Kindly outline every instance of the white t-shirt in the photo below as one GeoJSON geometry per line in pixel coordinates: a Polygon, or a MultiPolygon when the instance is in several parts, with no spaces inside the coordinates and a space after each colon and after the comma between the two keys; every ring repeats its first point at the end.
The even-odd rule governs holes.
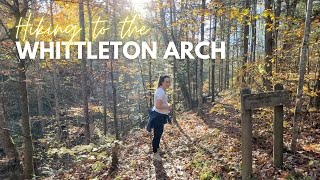
{"type": "Polygon", "coordinates": [[[154,105],[153,110],[159,113],[164,114],[168,114],[170,111],[166,109],[157,109],[155,105],[156,104],[156,100],[159,99],[161,99],[163,104],[166,105],[168,105],[168,99],[167,95],[164,90],[161,87],[157,88],[157,89],[154,94],[154,105]]]}

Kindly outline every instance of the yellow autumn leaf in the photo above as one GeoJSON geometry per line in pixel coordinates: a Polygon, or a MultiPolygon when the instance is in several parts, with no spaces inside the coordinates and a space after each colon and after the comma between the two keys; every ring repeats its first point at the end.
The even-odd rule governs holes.
{"type": "Polygon", "coordinates": [[[268,10],[265,10],[262,12],[262,16],[266,18],[268,17],[270,13],[269,12],[268,10]]]}
{"type": "Polygon", "coordinates": [[[317,108],[313,107],[312,107],[307,110],[310,112],[316,112],[317,110],[317,108]]]}
{"type": "Polygon", "coordinates": [[[243,15],[245,16],[249,14],[250,13],[250,9],[244,9],[242,12],[243,15]]]}

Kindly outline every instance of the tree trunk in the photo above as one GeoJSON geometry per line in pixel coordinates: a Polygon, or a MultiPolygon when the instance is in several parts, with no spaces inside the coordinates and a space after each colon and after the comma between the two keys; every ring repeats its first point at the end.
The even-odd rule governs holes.
{"type": "MultiPolygon", "coordinates": [[[[246,79],[247,75],[246,68],[248,60],[248,54],[249,36],[249,26],[248,22],[249,18],[247,14],[244,18],[244,24],[243,41],[243,46],[244,50],[242,60],[242,85],[240,86],[245,87],[246,85],[246,79]]],[[[245,7],[247,9],[251,8],[250,7],[250,0],[246,0],[245,7]]]]}
{"type": "MultiPolygon", "coordinates": [[[[187,76],[188,92],[191,96],[189,96],[188,101],[188,108],[191,109],[192,107],[192,95],[191,82],[190,66],[190,60],[187,56],[186,60],[186,64],[187,76]]],[[[186,34],[187,40],[187,42],[189,38],[188,37],[188,32],[186,34]]]]}
{"type": "Polygon", "coordinates": [[[255,62],[256,56],[255,58],[256,50],[256,23],[257,25],[255,17],[257,13],[257,0],[253,0],[252,7],[252,35],[251,52],[251,61],[254,62],[255,62]]]}
{"type": "Polygon", "coordinates": [[[309,36],[311,29],[311,17],[313,2],[313,0],[308,0],[307,10],[306,12],[305,29],[303,41],[301,50],[300,55],[299,74],[299,78],[297,92],[296,103],[294,115],[293,126],[292,138],[291,145],[291,150],[294,152],[298,151],[297,150],[298,127],[298,120],[302,117],[298,117],[301,112],[301,108],[302,104],[301,100],[303,92],[304,78],[306,70],[307,53],[309,48],[309,36]]]}
{"type": "MultiPolygon", "coordinates": [[[[55,111],[55,119],[58,125],[56,135],[56,139],[59,143],[61,141],[61,137],[62,133],[60,115],[60,96],[59,98],[60,90],[60,79],[58,75],[58,68],[55,58],[52,62],[53,66],[52,65],[53,77],[54,93],[55,111]]],[[[54,28],[53,13],[53,0],[50,0],[50,16],[51,26],[52,30],[54,28]]],[[[52,41],[55,42],[55,38],[53,34],[52,35],[52,41]]]]}
{"type": "Polygon", "coordinates": [[[149,59],[148,73],[149,75],[149,91],[148,89],[149,93],[149,108],[152,108],[153,104],[152,100],[153,101],[151,89],[152,89],[152,60],[150,57],[149,59]]]}
{"type": "MultiPolygon", "coordinates": [[[[193,108],[196,107],[197,107],[197,88],[198,90],[197,85],[197,73],[198,69],[197,71],[198,68],[197,61],[193,61],[192,63],[194,64],[191,66],[195,67],[194,70],[194,76],[192,81],[193,81],[193,97],[194,101],[193,104],[193,108]]],[[[196,33],[194,30],[192,33],[192,42],[194,43],[196,42],[195,37],[196,33]]]]}
{"type": "Polygon", "coordinates": [[[37,102],[37,106],[38,116],[42,116],[44,115],[43,108],[43,87],[42,85],[43,77],[39,64],[39,58],[36,58],[35,61],[35,68],[39,76],[39,78],[37,82],[36,83],[37,102]]]}
{"type": "MultiPolygon", "coordinates": [[[[280,20],[279,17],[280,19],[281,9],[281,0],[277,0],[276,3],[275,14],[274,31],[274,47],[275,45],[274,49],[278,49],[278,43],[279,27],[280,20]]],[[[278,70],[278,54],[279,54],[277,51],[275,58],[275,71],[277,74],[278,70]]]]}
{"type": "MultiPolygon", "coordinates": [[[[209,74],[208,79],[208,86],[209,92],[208,90],[208,95],[212,94],[211,93],[210,90],[211,92],[211,61],[212,61],[210,56],[209,67],[208,76],[209,74]]],[[[212,38],[212,15],[210,15],[209,22],[209,40],[213,39],[212,38]]]]}
{"type": "MultiPolygon", "coordinates": [[[[236,55],[235,51],[237,51],[236,42],[237,38],[236,40],[236,33],[234,33],[234,37],[233,35],[234,41],[232,45],[232,52],[231,67],[231,88],[234,88],[234,63],[236,58],[235,55],[236,55]]],[[[235,28],[237,28],[237,26],[235,23],[235,28]]]]}
{"type": "MultiPolygon", "coordinates": [[[[223,60],[219,54],[218,58],[219,56],[219,79],[218,77],[219,81],[219,92],[221,92],[224,88],[224,80],[223,82],[224,76],[223,70],[224,62],[224,58],[223,60]]],[[[224,19],[223,14],[220,18],[220,38],[223,39],[224,39],[224,30],[225,32],[224,23],[224,19]]]]}
{"type": "MultiPolygon", "coordinates": [[[[175,111],[176,107],[176,92],[177,94],[176,87],[176,58],[171,59],[173,60],[172,65],[173,63],[172,72],[173,76],[172,81],[173,86],[172,103],[172,118],[173,122],[176,122],[176,115],[175,111]]],[[[169,2],[173,4],[170,4],[170,22],[171,24],[176,21],[174,13],[175,13],[175,1],[173,0],[169,2]]],[[[173,28],[172,24],[171,26],[171,34],[173,41],[174,39],[175,44],[177,44],[177,37],[176,28],[173,28]]]]}
{"type": "Polygon", "coordinates": [[[318,59],[316,71],[317,75],[316,82],[315,86],[314,91],[317,92],[317,96],[315,98],[315,107],[318,109],[320,109],[320,92],[319,94],[320,90],[320,50],[318,50],[318,59]]]}
{"type": "MultiPolygon", "coordinates": [[[[107,70],[108,66],[107,64],[107,60],[104,61],[103,79],[103,123],[104,135],[108,134],[107,133],[107,90],[106,92],[107,84],[107,70]]],[[[106,1],[106,5],[105,12],[107,15],[109,12],[109,1],[106,1]]],[[[108,27],[109,25],[108,21],[105,22],[105,27],[108,27]]],[[[106,32],[105,37],[107,40],[108,38],[108,36],[106,32]]]]}
{"type": "MultiPolygon", "coordinates": [[[[266,17],[265,22],[266,20],[265,33],[265,67],[266,75],[264,78],[264,86],[265,86],[267,90],[272,90],[272,84],[270,78],[271,80],[272,74],[272,59],[273,53],[272,55],[273,49],[272,47],[273,43],[272,32],[272,28],[271,30],[273,24],[272,23],[271,17],[270,15],[268,16],[266,17]]],[[[271,0],[265,0],[265,10],[271,11],[270,12],[271,15],[272,10],[271,12],[272,7],[271,4],[271,0]]]]}
{"type": "MultiPolygon", "coordinates": [[[[212,99],[211,97],[211,102],[214,102],[215,100],[215,59],[211,59],[211,93],[212,99]]],[[[212,36],[212,40],[213,42],[216,41],[217,23],[217,18],[215,15],[214,22],[215,20],[214,25],[214,31],[213,29],[214,35],[212,36]]]]}
{"type": "MultiPolygon", "coordinates": [[[[89,42],[92,42],[92,35],[93,37],[92,32],[92,14],[90,4],[90,0],[86,0],[86,4],[88,15],[88,24],[89,36],[88,40],[89,38],[89,42]]],[[[90,59],[90,75],[92,75],[93,67],[93,61],[94,60],[90,59]]],[[[90,87],[93,87],[92,81],[88,82],[90,83],[90,87]]],[[[90,91],[90,88],[89,89],[90,91]]],[[[90,95],[90,92],[89,93],[90,95]]]]}
{"type": "MultiPolygon", "coordinates": [[[[225,70],[225,76],[224,89],[229,89],[229,85],[230,71],[229,62],[230,64],[230,39],[231,25],[232,21],[228,21],[227,24],[227,36],[226,49],[226,53],[225,70]]],[[[231,7],[231,0],[229,0],[228,5],[229,6],[231,7]]]]}
{"type": "Polygon", "coordinates": [[[107,94],[106,90],[107,82],[107,62],[105,59],[104,66],[105,68],[103,72],[104,72],[103,75],[103,125],[104,135],[108,134],[107,133],[107,94]]]}
{"type": "Polygon", "coordinates": [[[24,162],[24,173],[25,179],[32,179],[34,175],[33,151],[33,142],[31,132],[29,115],[28,98],[27,88],[26,79],[26,70],[25,61],[27,60],[22,59],[21,58],[18,66],[19,78],[19,85],[21,104],[21,115],[22,113],[21,121],[24,140],[24,156],[23,154],[24,162]]]}
{"type": "MultiPolygon", "coordinates": [[[[93,37],[92,20],[92,14],[90,4],[90,0],[86,0],[87,11],[88,15],[88,28],[89,32],[88,37],[89,42],[93,42],[93,37]]],[[[89,64],[89,77],[87,76],[89,87],[88,85],[87,92],[88,90],[87,95],[89,99],[93,90],[94,85],[93,76],[93,59],[90,59],[89,64]]],[[[89,120],[89,122],[93,123],[93,119],[94,120],[92,116],[91,117],[92,120],[89,120]]],[[[88,118],[90,118],[90,112],[87,113],[89,113],[88,118]]]]}
{"type": "MultiPolygon", "coordinates": [[[[118,128],[117,109],[117,96],[116,85],[114,81],[114,77],[113,62],[115,60],[111,60],[111,80],[113,96],[113,110],[114,124],[115,128],[116,138],[118,141],[120,138],[120,136],[118,128]]],[[[116,0],[114,0],[113,3],[113,17],[114,29],[113,27],[114,40],[118,39],[117,38],[117,26],[115,25],[117,21],[116,18],[116,13],[115,13],[117,9],[117,5],[116,0]]],[[[114,56],[114,54],[111,55],[114,56]]],[[[112,50],[111,52],[113,52],[112,50]]]]}
{"type": "MultiPolygon", "coordinates": [[[[203,104],[203,59],[199,58],[198,59],[198,72],[197,70],[198,77],[197,82],[198,80],[198,104],[197,115],[202,117],[203,115],[204,117],[203,104]]],[[[205,22],[204,11],[201,16],[201,42],[204,41],[204,30],[205,22]]],[[[206,0],[202,0],[202,10],[205,11],[206,7],[206,0]]],[[[200,53],[203,54],[204,52],[204,47],[203,45],[200,49],[200,53]]]]}
{"type": "MultiPolygon", "coordinates": [[[[90,143],[90,128],[88,104],[88,88],[87,81],[88,83],[87,74],[87,69],[86,56],[86,52],[84,48],[82,46],[82,54],[81,65],[82,81],[82,85],[83,111],[85,126],[84,125],[85,129],[84,133],[85,135],[85,143],[88,144],[90,143]]],[[[80,33],[80,41],[85,41],[85,30],[84,11],[84,7],[83,0],[79,0],[79,16],[80,28],[82,29],[80,33]]]]}

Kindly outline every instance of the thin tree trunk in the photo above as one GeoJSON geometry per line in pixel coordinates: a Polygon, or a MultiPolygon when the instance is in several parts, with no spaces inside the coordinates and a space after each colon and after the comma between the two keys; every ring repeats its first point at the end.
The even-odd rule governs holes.
{"type": "MultiPolygon", "coordinates": [[[[211,102],[214,102],[215,100],[215,61],[216,63],[215,59],[211,59],[211,93],[212,99],[211,97],[211,102]]],[[[214,29],[213,31],[214,35],[212,36],[212,40],[213,42],[216,41],[217,24],[217,18],[215,15],[214,24],[214,29]]]]}
{"type": "MultiPolygon", "coordinates": [[[[198,59],[198,72],[197,70],[198,78],[198,98],[198,104],[197,115],[202,117],[204,115],[203,106],[203,59],[199,58],[198,59]]],[[[202,13],[201,18],[201,42],[204,41],[204,28],[205,24],[204,19],[205,21],[204,13],[202,13]]],[[[206,8],[206,0],[202,0],[202,10],[204,11],[206,8]]],[[[202,46],[200,50],[200,53],[203,54],[204,52],[204,46],[202,46]]]]}
{"type": "MultiPolygon", "coordinates": [[[[192,98],[193,100],[192,95],[191,81],[190,68],[190,60],[187,56],[186,60],[187,66],[186,64],[187,72],[187,77],[188,91],[191,96],[189,96],[188,103],[188,108],[191,109],[192,107],[192,98]]],[[[189,38],[188,37],[188,32],[190,31],[186,32],[187,42],[189,38]]]]}
{"type": "Polygon", "coordinates": [[[24,171],[25,179],[32,179],[34,175],[33,153],[33,142],[31,132],[30,121],[29,116],[28,97],[26,79],[26,69],[25,62],[26,60],[21,59],[19,63],[18,72],[19,70],[19,86],[21,102],[21,111],[22,115],[21,120],[23,134],[24,142],[24,171]]]}
{"type": "MultiPolygon", "coordinates": [[[[238,47],[239,41],[238,43],[239,39],[238,32],[237,27],[238,29],[238,24],[236,20],[235,24],[236,28],[235,37],[236,40],[235,45],[238,47]]],[[[236,49],[236,56],[237,64],[237,68],[240,68],[239,53],[240,48],[237,48],[236,49]]]]}
{"type": "Polygon", "coordinates": [[[235,42],[236,44],[235,40],[236,41],[236,33],[234,33],[234,39],[235,41],[234,41],[232,45],[232,51],[231,66],[231,88],[235,87],[234,86],[234,68],[235,54],[236,54],[235,52],[237,49],[236,50],[236,46],[235,42]]]}
{"type": "MultiPolygon", "coordinates": [[[[107,64],[107,60],[104,61],[103,79],[103,123],[104,135],[108,134],[107,133],[107,90],[106,92],[107,84],[107,70],[108,66],[107,64]]],[[[105,12],[107,15],[109,12],[109,1],[106,1],[106,5],[105,12]]],[[[108,21],[106,21],[105,24],[106,27],[110,26],[109,25],[108,21]]],[[[108,35],[106,34],[105,33],[105,38],[108,39],[108,35]]]]}
{"type": "MultiPolygon", "coordinates": [[[[88,22],[89,30],[89,42],[90,42],[94,41],[92,39],[93,34],[92,36],[92,16],[90,4],[90,0],[86,0],[87,2],[88,19],[89,23],[88,22]]],[[[92,87],[94,87],[94,83],[92,78],[93,74],[93,59],[90,59],[89,64],[89,72],[90,78],[87,79],[89,79],[88,96],[89,97],[90,97],[93,89],[92,87]]],[[[89,116],[90,118],[90,113],[89,116]]]]}
{"type": "MultiPolygon", "coordinates": [[[[276,3],[275,15],[274,36],[275,38],[274,43],[275,49],[278,49],[278,45],[279,41],[278,43],[279,37],[278,39],[279,33],[279,27],[281,10],[281,0],[277,0],[276,3]]],[[[275,56],[275,71],[276,73],[280,70],[278,68],[279,63],[278,60],[278,54],[280,54],[278,51],[275,56]]]]}
{"type": "MultiPolygon", "coordinates": [[[[225,76],[224,89],[229,89],[229,85],[230,71],[229,63],[230,61],[230,39],[231,25],[232,21],[228,21],[227,30],[227,36],[226,49],[226,53],[225,70],[225,76]]],[[[229,0],[228,4],[231,8],[231,0],[229,0]]]]}
{"type": "MultiPolygon", "coordinates": [[[[117,89],[115,81],[113,66],[115,60],[112,58],[110,62],[110,74],[112,90],[113,106],[113,110],[114,126],[116,138],[116,140],[119,140],[120,139],[120,135],[118,122],[117,111],[117,89]]],[[[117,1],[115,0],[113,0],[112,5],[112,14],[113,30],[112,34],[115,42],[117,39],[117,20],[116,13],[118,9],[117,1]]],[[[111,165],[112,163],[112,170],[113,170],[117,169],[118,165],[118,157],[119,145],[117,141],[115,141],[115,143],[113,147],[112,148],[112,160],[111,165]]],[[[114,53],[111,53],[111,57],[114,57],[114,53]]],[[[111,50],[111,52],[115,52],[113,51],[111,50]]]]}
{"type": "MultiPolygon", "coordinates": [[[[148,73],[149,75],[149,91],[148,89],[149,93],[149,108],[152,108],[153,105],[152,100],[153,100],[152,95],[151,88],[152,90],[152,60],[150,57],[149,59],[148,73]]],[[[151,39],[150,40],[151,42],[151,39]]]]}
{"type": "MultiPolygon", "coordinates": [[[[62,132],[60,119],[60,99],[59,95],[60,89],[60,82],[58,74],[58,69],[57,65],[56,60],[54,60],[52,61],[53,67],[52,65],[53,77],[54,93],[55,111],[55,119],[58,125],[56,135],[56,139],[59,143],[61,140],[61,136],[62,132]]],[[[53,0],[50,0],[50,16],[51,26],[52,30],[54,28],[53,13],[53,0]]],[[[52,41],[55,42],[55,38],[53,34],[52,35],[52,41]]]]}
{"type": "MultiPolygon", "coordinates": [[[[270,15],[266,17],[265,36],[265,67],[266,75],[264,78],[264,85],[268,91],[272,89],[272,84],[270,78],[271,80],[272,74],[272,59],[273,53],[272,55],[273,50],[273,46],[272,48],[273,43],[272,32],[271,27],[272,29],[272,24],[271,15],[270,15]]],[[[265,0],[265,10],[269,10],[271,13],[271,8],[272,8],[271,4],[271,0],[265,0]]]]}
{"type": "Polygon", "coordinates": [[[319,94],[320,90],[320,51],[318,48],[318,58],[316,70],[317,77],[316,79],[316,83],[314,91],[317,92],[317,96],[315,98],[315,106],[318,110],[320,107],[320,92],[319,94]]]}
{"type": "Polygon", "coordinates": [[[36,85],[37,100],[37,104],[38,116],[42,116],[44,115],[43,110],[43,88],[42,84],[43,78],[41,70],[39,64],[39,58],[36,58],[35,61],[35,68],[39,76],[39,78],[36,85]]]}
{"type": "MultiPolygon", "coordinates": [[[[120,136],[118,128],[117,109],[117,96],[116,85],[114,81],[114,77],[113,62],[115,60],[111,60],[111,81],[112,85],[113,99],[113,108],[114,124],[115,128],[116,138],[118,141],[120,138],[120,136]]],[[[117,4],[116,0],[114,0],[113,3],[113,19],[114,25],[117,22],[116,17],[117,4]]],[[[114,40],[118,39],[117,38],[117,26],[115,25],[114,28],[113,27],[114,40]]],[[[113,56],[115,55],[113,54],[112,54],[113,56]]]]}
{"type": "MultiPolygon", "coordinates": [[[[196,107],[198,105],[197,101],[198,97],[197,99],[198,95],[197,96],[198,92],[197,94],[198,90],[198,82],[197,84],[198,76],[198,68],[197,61],[193,61],[193,67],[195,67],[194,70],[193,88],[193,92],[194,100],[195,103],[194,103],[193,107],[196,107]]],[[[196,42],[195,35],[196,34],[194,30],[192,33],[193,33],[193,41],[191,41],[195,43],[196,42]]]]}
{"type": "Polygon", "coordinates": [[[104,135],[108,134],[107,133],[107,94],[106,90],[107,84],[107,60],[105,60],[104,65],[105,69],[104,67],[103,74],[103,123],[104,135]]]}
{"type": "Polygon", "coordinates": [[[257,13],[257,0],[253,0],[252,7],[252,35],[251,52],[252,52],[251,55],[251,61],[254,62],[255,62],[256,56],[255,58],[256,50],[256,21],[255,17],[257,13]]]}
{"type": "MultiPolygon", "coordinates": [[[[224,62],[224,58],[223,60],[219,54],[218,58],[219,56],[219,79],[218,77],[219,81],[219,92],[221,92],[224,88],[224,80],[223,82],[224,76],[223,70],[224,62]]],[[[223,14],[220,18],[220,24],[219,22],[220,28],[220,38],[223,39],[224,39],[224,29],[225,31],[224,24],[225,22],[224,21],[223,14]]]]}
{"type": "MultiPolygon", "coordinates": [[[[89,42],[92,42],[92,14],[90,4],[90,0],[86,0],[86,4],[88,15],[88,20],[89,24],[88,22],[89,38],[89,42]]],[[[93,61],[94,60],[90,59],[90,75],[92,75],[93,67],[93,61]]],[[[90,83],[90,87],[94,86],[93,85],[91,80],[89,83],[90,83]]]]}
{"type": "MultiPolygon", "coordinates": [[[[209,88],[208,86],[209,92],[208,90],[208,95],[210,95],[211,87],[211,63],[212,59],[211,58],[213,57],[210,57],[209,67],[208,78],[208,82],[209,88]]],[[[210,15],[209,22],[209,40],[213,39],[212,38],[212,15],[210,15]]]]}
{"type": "Polygon", "coordinates": [[[313,0],[308,0],[307,10],[306,12],[305,29],[303,41],[301,50],[300,54],[299,75],[299,79],[297,91],[296,102],[294,117],[293,124],[293,128],[291,146],[291,150],[296,153],[297,149],[298,129],[298,120],[302,117],[298,117],[301,112],[302,100],[301,100],[303,92],[304,78],[306,72],[306,68],[307,54],[309,46],[309,37],[311,29],[311,16],[312,12],[313,0]]]}
{"type": "MultiPolygon", "coordinates": [[[[83,111],[85,126],[84,125],[85,131],[84,130],[85,137],[85,143],[88,144],[90,143],[90,125],[89,118],[88,99],[88,88],[87,69],[86,56],[86,52],[83,47],[82,55],[81,64],[82,82],[83,110],[83,111]]],[[[85,41],[85,30],[84,11],[84,7],[83,0],[79,0],[79,16],[80,28],[82,29],[80,33],[80,41],[85,41]]]]}
{"type": "MultiPolygon", "coordinates": [[[[173,63],[172,72],[173,76],[172,81],[173,86],[172,103],[172,116],[173,122],[176,122],[176,115],[175,111],[176,107],[176,73],[176,58],[173,58],[173,63]]],[[[170,7],[170,22],[171,24],[176,21],[174,13],[175,13],[175,1],[173,0],[171,1],[173,2],[169,1],[172,3],[170,7]]],[[[173,28],[172,24],[171,27],[171,32],[172,38],[177,45],[177,35],[176,28],[173,28]]]]}
{"type": "MultiPolygon", "coordinates": [[[[249,18],[250,17],[246,16],[244,18],[244,24],[243,41],[243,48],[244,50],[242,60],[242,85],[240,86],[245,87],[246,85],[246,79],[247,75],[246,68],[248,61],[248,54],[249,36],[249,26],[248,22],[249,18]]],[[[250,7],[250,0],[246,0],[245,7],[247,9],[251,8],[250,7]]]]}

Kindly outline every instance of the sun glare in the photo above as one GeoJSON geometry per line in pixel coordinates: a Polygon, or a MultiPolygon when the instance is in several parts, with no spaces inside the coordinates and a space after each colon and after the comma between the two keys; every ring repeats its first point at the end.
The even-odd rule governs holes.
{"type": "Polygon", "coordinates": [[[131,0],[133,6],[136,10],[137,11],[143,15],[146,10],[146,8],[147,4],[152,0],[131,0]]]}

